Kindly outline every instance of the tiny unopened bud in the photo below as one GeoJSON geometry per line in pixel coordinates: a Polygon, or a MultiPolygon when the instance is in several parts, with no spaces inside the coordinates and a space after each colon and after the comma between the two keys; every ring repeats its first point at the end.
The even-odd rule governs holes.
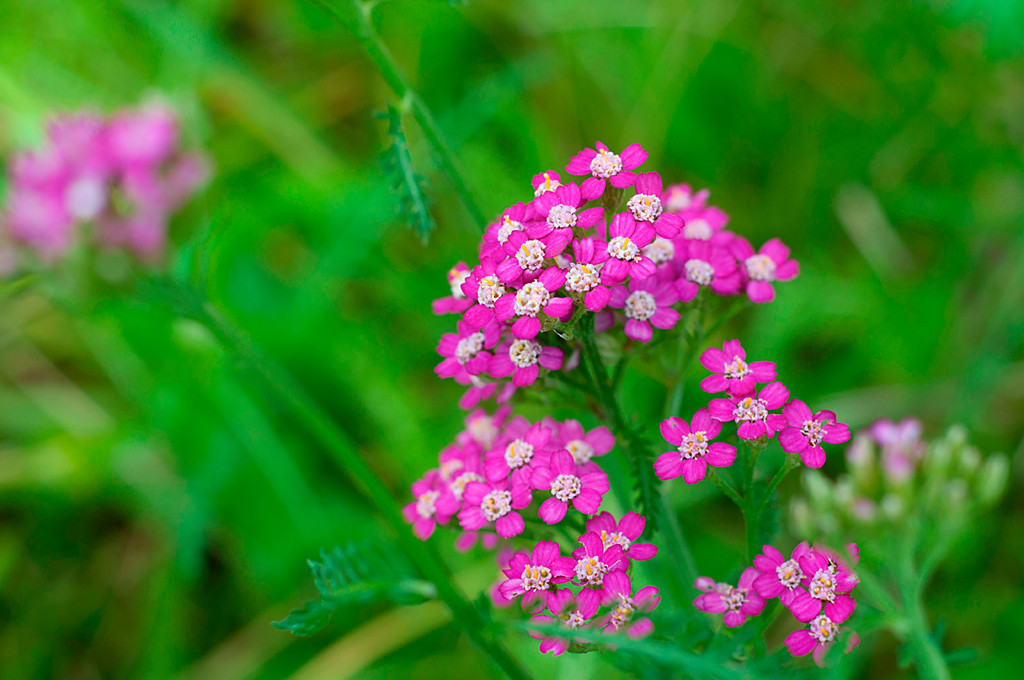
{"type": "Polygon", "coordinates": [[[969,490],[966,483],[963,479],[953,479],[946,484],[945,491],[945,503],[943,509],[949,512],[955,512],[960,510],[965,503],[968,496],[969,490]]]}
{"type": "Polygon", "coordinates": [[[959,454],[957,468],[958,476],[969,478],[977,471],[981,463],[981,456],[979,452],[976,448],[969,446],[965,446],[959,449],[959,454]]]}
{"type": "Polygon", "coordinates": [[[864,497],[859,497],[854,499],[850,509],[852,517],[856,520],[865,523],[870,523],[874,521],[878,514],[878,507],[871,499],[864,497]]]}
{"type": "Polygon", "coordinates": [[[790,513],[793,525],[797,535],[804,536],[813,536],[817,534],[818,528],[814,520],[814,515],[811,510],[809,504],[802,498],[797,497],[792,500],[790,509],[790,513]]]}
{"type": "Polygon", "coordinates": [[[888,493],[881,499],[881,509],[882,513],[887,519],[894,520],[898,519],[903,516],[905,508],[905,503],[902,497],[893,493],[888,493]]]}
{"type": "Polygon", "coordinates": [[[824,475],[815,470],[809,470],[803,475],[803,480],[807,495],[812,505],[816,510],[820,510],[831,507],[833,503],[834,493],[833,486],[824,475]]]}
{"type": "Polygon", "coordinates": [[[974,485],[978,503],[984,506],[993,505],[1003,494],[1007,485],[1009,474],[1009,458],[1003,454],[998,453],[988,457],[975,479],[974,485]]]}

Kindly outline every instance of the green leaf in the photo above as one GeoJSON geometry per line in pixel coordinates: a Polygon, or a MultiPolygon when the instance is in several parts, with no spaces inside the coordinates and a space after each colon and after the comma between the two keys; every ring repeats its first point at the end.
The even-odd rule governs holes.
{"type": "Polygon", "coordinates": [[[429,210],[429,198],[424,191],[425,179],[415,171],[403,126],[400,113],[396,107],[389,105],[385,116],[388,121],[388,134],[392,143],[381,160],[384,170],[390,178],[392,190],[399,195],[397,210],[407,225],[419,234],[425,243],[428,239],[430,234],[436,227],[436,223],[429,210]]]}
{"type": "Polygon", "coordinates": [[[397,552],[376,544],[350,545],[321,551],[321,561],[308,560],[321,599],[307,601],[303,607],[293,610],[284,620],[273,622],[274,626],[300,636],[308,636],[320,631],[328,624],[333,613],[344,606],[379,601],[389,601],[403,605],[420,604],[436,597],[435,585],[409,574],[408,566],[399,558],[397,552]]]}

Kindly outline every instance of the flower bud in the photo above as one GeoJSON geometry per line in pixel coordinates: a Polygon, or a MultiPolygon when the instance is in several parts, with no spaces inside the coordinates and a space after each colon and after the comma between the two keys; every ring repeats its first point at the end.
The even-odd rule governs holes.
{"type": "Polygon", "coordinates": [[[1003,454],[999,453],[988,457],[975,478],[974,484],[977,501],[981,506],[988,506],[997,502],[1006,489],[1009,475],[1009,458],[1003,454]]]}
{"type": "Polygon", "coordinates": [[[893,493],[888,493],[881,499],[881,509],[883,516],[890,520],[899,520],[903,515],[906,508],[906,503],[902,497],[893,493]]]}

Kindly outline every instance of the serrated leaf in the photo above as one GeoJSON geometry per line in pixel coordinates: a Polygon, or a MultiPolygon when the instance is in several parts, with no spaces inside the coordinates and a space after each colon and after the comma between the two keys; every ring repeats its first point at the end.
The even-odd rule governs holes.
{"type": "Polygon", "coordinates": [[[389,104],[386,116],[388,123],[388,134],[392,143],[382,158],[382,166],[391,179],[392,190],[399,195],[397,210],[402,216],[407,225],[418,233],[425,242],[436,227],[436,223],[429,210],[430,199],[424,191],[425,179],[415,171],[399,111],[393,106],[389,104]]]}
{"type": "Polygon", "coordinates": [[[357,546],[350,544],[345,547],[336,547],[330,550],[321,550],[321,561],[308,560],[320,598],[306,602],[303,607],[293,610],[284,620],[273,622],[274,626],[300,636],[308,636],[320,631],[328,624],[334,612],[347,605],[360,604],[386,600],[403,605],[419,604],[434,598],[437,594],[434,585],[411,574],[409,569],[393,552],[376,545],[357,546]]]}

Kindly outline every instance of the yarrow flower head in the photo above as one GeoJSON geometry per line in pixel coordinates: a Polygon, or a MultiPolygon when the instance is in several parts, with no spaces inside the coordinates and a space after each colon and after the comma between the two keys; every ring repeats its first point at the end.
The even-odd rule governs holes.
{"type": "Polygon", "coordinates": [[[652,326],[662,329],[672,329],[680,319],[679,312],[672,308],[677,299],[677,292],[672,282],[659,283],[654,276],[643,280],[631,280],[628,286],[619,286],[611,290],[610,306],[617,309],[622,309],[626,318],[624,331],[627,337],[642,342],[649,342],[653,335],[652,326]]]}
{"type": "Polygon", "coordinates": [[[596,534],[600,539],[604,548],[609,548],[613,545],[618,545],[622,547],[628,564],[628,560],[644,561],[655,557],[658,551],[657,546],[651,543],[640,543],[636,542],[643,532],[646,520],[643,516],[633,511],[626,513],[618,523],[610,512],[603,512],[587,521],[586,526],[588,533],[596,534]]]}
{"type": "Polygon", "coordinates": [[[810,551],[809,545],[805,541],[796,546],[792,553],[791,557],[787,558],[771,545],[763,545],[763,553],[754,557],[754,566],[759,572],[753,583],[756,592],[764,599],[778,598],[800,622],[808,622],[820,613],[821,602],[811,596],[803,586],[805,576],[800,565],[800,559],[810,551]]]}
{"type": "Polygon", "coordinates": [[[151,103],[137,109],[120,111],[108,117],[88,112],[55,117],[49,124],[44,148],[15,154],[10,163],[10,193],[0,223],[6,225],[7,237],[47,263],[63,257],[79,237],[78,232],[92,224],[92,234],[101,247],[124,248],[143,259],[154,260],[163,252],[170,217],[208,180],[211,166],[203,154],[182,151],[177,115],[164,104],[151,103]]]}
{"type": "Polygon", "coordinates": [[[465,529],[475,531],[493,524],[498,535],[508,539],[523,533],[525,525],[522,515],[516,511],[527,507],[531,501],[531,490],[528,485],[505,481],[494,483],[474,481],[467,484],[463,496],[463,507],[459,514],[460,525],[465,529]]]}
{"type": "Polygon", "coordinates": [[[413,531],[418,538],[425,540],[431,536],[438,524],[444,524],[448,522],[452,513],[437,505],[445,488],[438,470],[431,470],[423,478],[412,485],[412,494],[416,500],[402,508],[405,519],[413,525],[413,531]]]}
{"type": "Polygon", "coordinates": [[[707,409],[701,409],[694,414],[690,424],[678,417],[671,417],[661,423],[662,436],[678,450],[663,453],[655,462],[654,467],[657,475],[662,481],[682,476],[687,484],[694,484],[704,479],[709,464],[716,467],[728,467],[736,460],[736,448],[730,444],[710,441],[721,433],[722,426],[721,422],[711,417],[707,409]]]}
{"type": "Polygon", "coordinates": [[[566,167],[568,174],[580,176],[590,174],[591,178],[585,181],[584,186],[591,185],[596,193],[595,198],[604,193],[606,180],[615,188],[622,189],[632,186],[636,180],[636,175],[633,171],[647,160],[648,154],[638,143],[627,146],[619,155],[613,152],[600,142],[596,142],[596,149],[587,148],[575,155],[566,167]]]}
{"type": "Polygon", "coordinates": [[[537,543],[530,554],[518,552],[511,557],[508,567],[502,570],[507,578],[498,588],[501,595],[510,600],[522,596],[521,604],[523,609],[537,613],[549,605],[550,599],[558,590],[557,586],[567,583],[573,577],[576,560],[569,556],[562,556],[560,546],[552,541],[542,541],[537,543]]]}
{"type": "Polygon", "coordinates": [[[667,239],[675,238],[683,228],[683,220],[676,214],[664,211],[661,200],[662,188],[662,181],[660,175],[654,171],[638,175],[635,186],[636,195],[628,201],[627,206],[634,219],[638,222],[646,222],[652,224],[658,236],[667,239]]]}
{"type": "Polygon", "coordinates": [[[490,375],[498,378],[511,376],[516,387],[530,386],[537,378],[541,367],[555,371],[562,368],[564,356],[562,350],[555,347],[544,346],[534,340],[522,339],[506,340],[498,346],[490,362],[490,375]]]}
{"type": "Polygon", "coordinates": [[[432,311],[437,315],[452,313],[461,314],[473,306],[475,300],[468,297],[462,290],[462,286],[471,274],[471,270],[465,263],[460,261],[447,271],[447,280],[451,290],[451,295],[434,300],[432,304],[432,311]]]}
{"type": "Polygon", "coordinates": [[[652,632],[654,627],[649,618],[637,618],[637,614],[653,611],[661,601],[658,589],[653,586],[646,586],[633,593],[630,579],[625,571],[613,571],[604,577],[604,604],[612,609],[603,620],[603,628],[606,633],[625,632],[628,637],[635,639],[644,637],[652,632]]]}
{"type": "Polygon", "coordinates": [[[701,388],[706,392],[713,393],[726,392],[734,396],[744,396],[755,390],[757,383],[768,383],[776,380],[776,365],[772,362],[762,361],[746,362],[746,353],[739,341],[734,339],[725,342],[722,348],[709,347],[700,357],[700,363],[713,374],[701,381],[701,388]]]}
{"type": "Polygon", "coordinates": [[[575,582],[579,585],[598,588],[603,588],[605,575],[612,571],[625,569],[628,565],[622,545],[615,544],[605,549],[603,541],[595,534],[586,532],[578,541],[583,545],[572,552],[573,556],[578,560],[575,569],[575,582]]]}
{"type": "Polygon", "coordinates": [[[757,303],[771,302],[775,295],[773,282],[791,280],[799,274],[799,268],[797,262],[788,258],[790,251],[778,238],[766,242],[756,254],[749,242],[741,237],[737,237],[733,242],[732,247],[733,254],[741,264],[747,281],[745,288],[750,301],[757,303]]]}
{"type": "Polygon", "coordinates": [[[495,305],[495,316],[501,322],[517,317],[511,328],[512,333],[516,338],[529,340],[535,337],[541,328],[541,322],[538,316],[543,312],[547,317],[558,319],[572,314],[573,303],[570,297],[557,297],[552,295],[566,283],[566,273],[555,265],[548,268],[534,281],[525,284],[516,291],[510,292],[498,299],[495,305]]]}
{"type": "MultiPolygon", "coordinates": [[[[541,625],[559,625],[568,631],[584,631],[589,628],[601,605],[601,596],[599,592],[591,589],[583,589],[574,595],[569,589],[560,589],[552,593],[548,599],[549,610],[553,616],[542,614],[531,618],[531,623],[541,625]]],[[[586,638],[575,635],[569,637],[563,636],[551,636],[535,631],[530,633],[531,637],[540,640],[540,653],[552,652],[553,656],[558,656],[566,652],[574,642],[585,642],[586,638]]]]}
{"type": "Polygon", "coordinates": [[[759,615],[765,607],[765,600],[754,591],[753,582],[758,573],[752,566],[743,571],[736,586],[715,582],[705,577],[696,579],[695,588],[705,591],[694,600],[694,606],[699,610],[710,613],[724,613],[724,622],[727,627],[739,627],[750,617],[759,615]]]}
{"type": "Polygon", "coordinates": [[[627,213],[619,213],[614,216],[608,231],[609,239],[605,247],[609,257],[604,264],[602,275],[603,280],[610,285],[621,283],[628,277],[639,281],[655,274],[655,265],[650,259],[642,254],[642,249],[653,241],[655,234],[654,228],[646,223],[638,223],[627,213]]]}
{"type": "Polygon", "coordinates": [[[534,489],[542,492],[549,491],[551,496],[542,503],[538,511],[539,516],[546,524],[556,524],[564,519],[570,502],[579,513],[590,515],[596,513],[600,507],[604,495],[609,491],[610,485],[607,475],[599,470],[583,474],[579,474],[572,456],[567,450],[561,449],[548,456],[548,465],[540,464],[533,468],[531,482],[534,489]]]}
{"type": "Polygon", "coordinates": [[[716,399],[711,401],[707,409],[713,418],[725,422],[735,421],[739,423],[738,432],[739,437],[746,440],[754,440],[763,437],[773,437],[775,433],[786,427],[788,422],[784,415],[769,412],[783,406],[789,398],[789,390],[780,382],[774,382],[765,386],[757,393],[752,393],[746,397],[734,396],[727,399],[716,399]]]}
{"type": "Polygon", "coordinates": [[[785,452],[792,453],[799,453],[803,463],[812,468],[823,467],[826,456],[819,443],[841,444],[850,441],[851,435],[847,425],[837,422],[835,414],[830,411],[823,411],[813,414],[804,402],[794,399],[784,406],[783,413],[787,420],[789,426],[779,433],[779,442],[785,452]]]}

